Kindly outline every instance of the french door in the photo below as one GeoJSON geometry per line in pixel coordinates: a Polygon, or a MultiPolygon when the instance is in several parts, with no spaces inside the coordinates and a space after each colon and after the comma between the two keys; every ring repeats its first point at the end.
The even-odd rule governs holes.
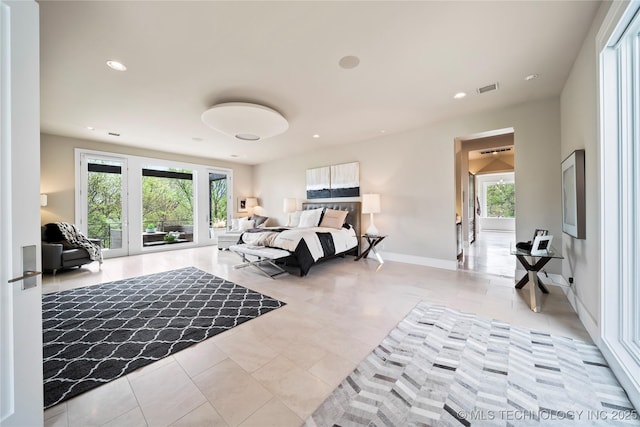
{"type": "Polygon", "coordinates": [[[209,225],[209,239],[216,242],[218,235],[227,231],[230,225],[231,218],[233,217],[233,203],[232,196],[233,192],[231,171],[226,169],[208,169],[208,196],[209,206],[207,218],[209,225]]]}
{"type": "Polygon", "coordinates": [[[88,238],[101,239],[104,257],[126,256],[129,252],[128,236],[127,185],[127,177],[128,167],[126,158],[88,153],[80,153],[80,183],[77,196],[80,202],[77,206],[79,210],[76,214],[76,221],[79,228],[88,238]]]}

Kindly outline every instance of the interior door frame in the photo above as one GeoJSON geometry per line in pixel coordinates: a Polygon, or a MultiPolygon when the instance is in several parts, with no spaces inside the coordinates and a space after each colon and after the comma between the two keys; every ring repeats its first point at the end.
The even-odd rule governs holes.
{"type": "Polygon", "coordinates": [[[38,4],[34,1],[20,1],[0,0],[0,108],[2,112],[0,119],[0,423],[3,427],[43,425],[43,405],[41,277],[33,274],[41,271],[40,212],[40,142],[39,33],[38,4]],[[24,277],[32,270],[30,279],[24,277]]]}
{"type": "Polygon", "coordinates": [[[468,204],[467,208],[469,213],[468,217],[469,225],[469,234],[468,241],[469,245],[473,244],[476,240],[477,228],[477,210],[476,201],[477,197],[476,178],[475,174],[468,172],[469,179],[468,192],[469,197],[468,204]]]}

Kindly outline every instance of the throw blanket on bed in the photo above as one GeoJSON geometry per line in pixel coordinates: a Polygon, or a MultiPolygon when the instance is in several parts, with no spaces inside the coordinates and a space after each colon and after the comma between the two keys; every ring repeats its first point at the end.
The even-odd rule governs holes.
{"type": "Polygon", "coordinates": [[[65,240],[67,240],[72,246],[85,249],[89,254],[91,260],[102,262],[103,259],[100,245],[91,241],[79,231],[75,225],[69,223],[60,222],[56,223],[65,240]]]}
{"type": "Polygon", "coordinates": [[[264,246],[287,250],[295,255],[301,270],[302,275],[306,275],[311,266],[320,259],[341,253],[357,246],[357,238],[352,227],[339,229],[320,227],[313,227],[311,228],[294,228],[290,229],[280,228],[255,229],[246,231],[241,237],[241,241],[249,245],[264,246]]]}

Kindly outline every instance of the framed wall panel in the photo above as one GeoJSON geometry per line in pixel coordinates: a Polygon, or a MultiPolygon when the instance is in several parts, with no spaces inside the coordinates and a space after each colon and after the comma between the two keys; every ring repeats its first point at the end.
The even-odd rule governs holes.
{"type": "Polygon", "coordinates": [[[585,151],[581,149],[575,151],[562,162],[562,222],[563,232],[579,239],[586,239],[585,191],[585,151]]]}

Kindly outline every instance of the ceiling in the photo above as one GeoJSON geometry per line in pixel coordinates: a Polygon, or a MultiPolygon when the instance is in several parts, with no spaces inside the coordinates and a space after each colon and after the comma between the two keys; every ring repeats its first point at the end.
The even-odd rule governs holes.
{"type": "Polygon", "coordinates": [[[41,132],[250,164],[256,164],[310,150],[379,137],[411,129],[454,116],[559,95],[600,2],[588,1],[405,2],[393,1],[313,2],[125,1],[41,1],[41,132]],[[199,116],[215,103],[234,101],[259,103],[279,111],[290,123],[286,133],[256,142],[235,140],[204,125],[199,116]],[[344,69],[338,63],[346,55],[358,56],[360,63],[356,68],[344,69]],[[125,63],[128,71],[118,72],[105,66],[108,59],[125,63]],[[480,95],[475,89],[497,82],[500,89],[480,95]],[[464,91],[469,96],[456,100],[453,94],[464,91]],[[525,76],[536,73],[539,77],[526,82],[525,76]]]}

